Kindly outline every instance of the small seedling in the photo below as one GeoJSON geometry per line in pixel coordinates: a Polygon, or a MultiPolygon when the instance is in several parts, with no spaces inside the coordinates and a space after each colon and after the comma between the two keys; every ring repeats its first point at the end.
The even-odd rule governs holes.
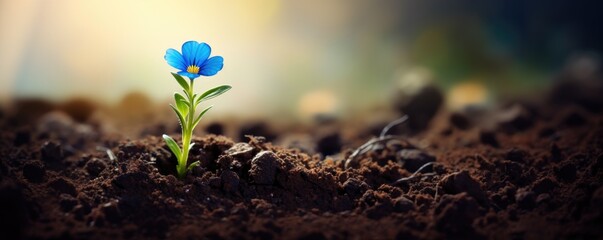
{"type": "Polygon", "coordinates": [[[170,104],[177,116],[182,130],[182,148],[169,136],[164,133],[163,138],[170,149],[177,158],[176,172],[178,178],[183,179],[192,168],[199,165],[199,160],[188,165],[189,152],[195,143],[191,143],[193,131],[205,113],[210,110],[213,106],[209,106],[196,115],[196,108],[200,103],[218,96],[231,89],[230,85],[222,85],[211,89],[199,95],[194,93],[194,80],[201,76],[213,76],[223,68],[223,58],[220,56],[214,56],[210,58],[211,49],[209,45],[205,43],[199,43],[195,41],[188,41],[182,45],[182,53],[172,49],[168,49],[164,57],[168,64],[181,71],[171,74],[183,89],[184,96],[178,92],[174,93],[175,106],[170,104]],[[184,77],[188,77],[189,81],[185,81],[184,77]]]}

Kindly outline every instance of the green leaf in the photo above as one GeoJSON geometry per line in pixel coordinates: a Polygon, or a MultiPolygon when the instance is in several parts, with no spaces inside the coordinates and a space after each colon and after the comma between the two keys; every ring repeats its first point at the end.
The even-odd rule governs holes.
{"type": "Polygon", "coordinates": [[[187,90],[189,89],[189,85],[185,79],[183,77],[176,73],[171,73],[173,76],[182,87],[183,89],[187,90]]]}
{"type": "Polygon", "coordinates": [[[169,136],[165,134],[163,134],[163,138],[170,149],[175,155],[178,160],[181,158],[181,150],[175,141],[169,136]]]}
{"type": "Polygon", "coordinates": [[[198,124],[202,116],[213,107],[213,106],[214,105],[210,106],[203,110],[197,117],[194,121],[192,127],[193,125],[193,128],[198,124]]]}
{"type": "Polygon", "coordinates": [[[179,122],[183,130],[187,129],[186,128],[185,121],[185,119],[179,110],[171,104],[170,105],[170,106],[174,111],[177,115],[179,120],[179,122]]]}
{"type": "Polygon", "coordinates": [[[190,107],[188,103],[184,97],[180,94],[176,92],[177,93],[174,93],[175,102],[178,109],[183,116],[186,117],[189,111],[190,107]]]}
{"type": "Polygon", "coordinates": [[[200,162],[198,161],[196,161],[192,163],[187,167],[187,172],[190,171],[195,167],[200,165],[200,162]]]}
{"type": "Polygon", "coordinates": [[[195,109],[198,103],[197,101],[196,103],[196,100],[198,96],[198,94],[194,94],[192,97],[192,101],[190,102],[194,103],[193,109],[194,107],[195,109]]]}
{"type": "Polygon", "coordinates": [[[216,97],[226,92],[232,88],[231,86],[227,85],[223,85],[211,89],[205,92],[201,95],[199,97],[196,101],[196,104],[199,104],[200,102],[208,100],[216,97]]]}

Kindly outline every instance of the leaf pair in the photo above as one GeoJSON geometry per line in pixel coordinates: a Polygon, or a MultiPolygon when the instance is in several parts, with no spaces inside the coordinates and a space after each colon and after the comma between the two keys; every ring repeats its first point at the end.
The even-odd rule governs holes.
{"type": "Polygon", "coordinates": [[[184,91],[184,95],[177,92],[174,95],[175,105],[170,104],[170,106],[174,111],[178,117],[179,122],[182,128],[183,148],[179,147],[175,140],[164,134],[163,137],[170,150],[175,154],[178,160],[177,169],[178,176],[181,178],[195,166],[199,165],[199,161],[187,165],[188,154],[194,143],[190,143],[192,136],[193,130],[197,125],[201,119],[213,106],[209,106],[199,113],[196,117],[194,116],[196,108],[201,102],[214,98],[226,92],[231,89],[231,86],[227,85],[218,86],[207,91],[200,95],[194,94],[193,84],[193,80],[190,81],[190,84],[180,75],[173,73],[172,74],[184,91]]]}
{"type": "MultiPolygon", "coordinates": [[[[180,160],[182,156],[182,149],[180,148],[175,140],[166,134],[161,135],[171,151],[175,154],[178,160],[180,160]]],[[[192,143],[189,145],[189,149],[193,149],[192,148],[195,144],[196,143],[192,143]]]]}

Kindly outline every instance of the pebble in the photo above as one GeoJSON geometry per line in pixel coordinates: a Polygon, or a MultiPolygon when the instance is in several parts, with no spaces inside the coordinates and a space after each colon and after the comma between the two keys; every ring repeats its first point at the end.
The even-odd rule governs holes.
{"type": "Polygon", "coordinates": [[[479,136],[480,140],[481,143],[492,146],[493,147],[499,147],[500,145],[495,133],[491,131],[483,131],[485,130],[481,131],[479,136]]]}
{"type": "Polygon", "coordinates": [[[248,159],[252,157],[253,152],[254,148],[249,144],[240,142],[235,144],[224,152],[225,154],[235,158],[248,159]]]}
{"type": "Polygon", "coordinates": [[[450,117],[450,123],[457,128],[462,130],[466,130],[472,127],[472,125],[470,120],[468,117],[461,113],[455,112],[450,117]]]}
{"type": "Polygon", "coordinates": [[[321,153],[323,156],[327,156],[332,155],[338,153],[341,149],[342,146],[340,134],[338,131],[334,131],[326,133],[325,133],[319,136],[317,140],[317,151],[321,153]]]}
{"type": "Polygon", "coordinates": [[[358,198],[360,197],[371,187],[363,181],[362,181],[355,178],[348,178],[343,184],[343,188],[346,193],[352,198],[358,198]]]}
{"type": "Polygon", "coordinates": [[[50,162],[57,162],[61,161],[64,157],[64,151],[61,145],[52,141],[46,141],[41,147],[41,157],[43,161],[50,162]]]}
{"type": "Polygon", "coordinates": [[[240,180],[238,175],[235,172],[228,170],[222,172],[221,176],[220,176],[222,184],[222,189],[226,192],[230,193],[234,193],[238,191],[239,184],[240,180]]]}
{"type": "Polygon", "coordinates": [[[402,196],[401,196],[394,199],[393,200],[393,206],[395,211],[398,212],[407,212],[413,210],[415,207],[413,202],[407,198],[402,196]]]}
{"type": "Polygon", "coordinates": [[[106,169],[107,166],[103,160],[96,158],[92,158],[91,160],[86,163],[85,168],[88,173],[91,177],[97,177],[102,171],[106,169]]]}
{"type": "Polygon", "coordinates": [[[468,171],[462,171],[457,173],[456,173],[445,176],[441,181],[443,189],[446,193],[455,194],[466,192],[470,196],[474,198],[479,202],[483,204],[487,203],[487,198],[479,183],[469,175],[468,171]]]}
{"type": "Polygon", "coordinates": [[[427,84],[411,92],[406,92],[400,91],[396,95],[395,106],[401,114],[406,114],[410,117],[407,122],[408,129],[412,134],[426,129],[428,125],[442,105],[444,101],[444,95],[439,88],[432,84],[427,84]]]}
{"type": "MultiPolygon", "coordinates": [[[[428,163],[437,161],[435,157],[423,151],[416,149],[404,149],[399,151],[399,155],[403,163],[403,167],[410,172],[414,172],[418,170],[422,166],[428,163]]],[[[429,172],[433,170],[432,166],[428,166],[422,171],[429,172]]]]}
{"type": "Polygon", "coordinates": [[[224,133],[224,127],[221,123],[215,122],[206,126],[205,131],[210,134],[219,135],[223,135],[224,133]]]}
{"type": "Polygon", "coordinates": [[[60,193],[63,193],[68,194],[75,197],[77,195],[77,191],[75,185],[70,181],[63,178],[59,178],[52,180],[49,184],[50,187],[56,191],[60,193]]]}
{"type": "Polygon", "coordinates": [[[530,128],[534,125],[534,117],[532,113],[524,106],[517,104],[505,109],[504,109],[502,113],[498,116],[499,122],[499,126],[504,132],[509,133],[514,133],[526,130],[530,128]]]}
{"type": "Polygon", "coordinates": [[[266,185],[272,185],[275,179],[277,167],[278,162],[280,161],[274,152],[268,151],[262,151],[253,158],[251,162],[251,167],[249,171],[249,175],[255,184],[266,185]]]}
{"type": "Polygon", "coordinates": [[[68,212],[72,210],[78,204],[78,200],[71,195],[67,194],[60,194],[59,197],[59,204],[63,212],[68,212]]]}

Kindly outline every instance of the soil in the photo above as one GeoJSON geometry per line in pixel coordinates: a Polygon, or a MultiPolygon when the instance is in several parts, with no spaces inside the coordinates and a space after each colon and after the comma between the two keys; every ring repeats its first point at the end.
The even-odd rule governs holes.
{"type": "MultiPolygon", "coordinates": [[[[395,239],[603,239],[603,114],[600,94],[588,100],[581,94],[570,95],[565,91],[553,90],[548,97],[559,100],[530,103],[520,101],[476,117],[469,113],[439,110],[431,119],[425,130],[409,136],[398,136],[375,145],[346,164],[355,149],[378,134],[383,125],[352,128],[358,124],[342,122],[331,123],[329,127],[313,127],[305,134],[271,131],[269,123],[242,124],[236,141],[223,135],[197,134],[190,161],[200,160],[201,164],[182,181],[173,176],[175,159],[157,132],[176,129],[172,124],[155,124],[141,130],[140,137],[130,139],[109,131],[77,110],[82,104],[68,105],[75,114],[42,101],[24,101],[16,104],[18,111],[1,111],[0,126],[0,239],[395,239]],[[483,125],[484,117],[495,124],[483,125]]],[[[225,133],[224,124],[207,123],[207,131],[217,134],[225,133]]]]}

